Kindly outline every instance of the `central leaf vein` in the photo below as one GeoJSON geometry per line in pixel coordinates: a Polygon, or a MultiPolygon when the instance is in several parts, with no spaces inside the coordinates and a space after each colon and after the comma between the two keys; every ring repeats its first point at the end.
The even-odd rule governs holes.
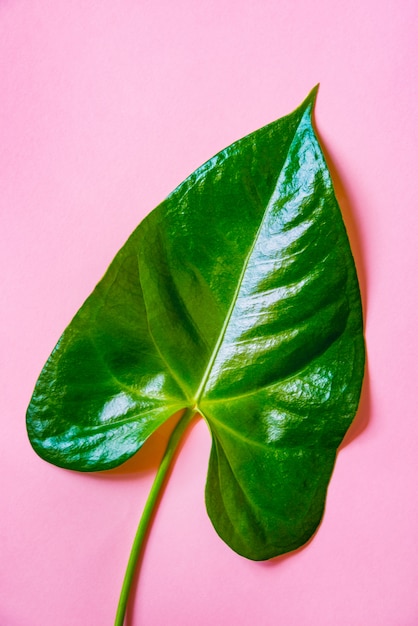
{"type": "MultiPolygon", "coordinates": [[[[232,316],[237,302],[246,273],[247,269],[266,220],[272,201],[276,200],[277,190],[277,183],[287,159],[285,159],[282,168],[277,177],[275,186],[269,200],[266,205],[264,212],[255,236],[244,261],[243,267],[227,313],[216,343],[203,375],[195,396],[195,405],[198,406],[204,392],[215,362],[222,345],[232,316]]],[[[289,146],[288,154],[292,146],[298,133],[299,128],[303,120],[303,116],[295,132],[292,141],[289,146]]]]}

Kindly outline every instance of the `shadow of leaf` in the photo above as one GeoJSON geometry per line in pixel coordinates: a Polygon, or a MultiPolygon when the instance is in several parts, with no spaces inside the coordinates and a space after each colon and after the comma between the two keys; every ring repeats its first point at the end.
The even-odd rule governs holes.
{"type": "MultiPolygon", "coordinates": [[[[112,469],[100,472],[93,473],[92,476],[103,479],[110,480],[137,480],[139,475],[155,474],[159,467],[170,437],[175,426],[183,413],[183,409],[174,414],[150,436],[144,444],[131,458],[121,465],[112,469]]],[[[180,450],[189,436],[190,428],[188,428],[185,433],[179,447],[180,450]]],[[[191,423],[194,424],[199,415],[196,416],[191,423]]]]}

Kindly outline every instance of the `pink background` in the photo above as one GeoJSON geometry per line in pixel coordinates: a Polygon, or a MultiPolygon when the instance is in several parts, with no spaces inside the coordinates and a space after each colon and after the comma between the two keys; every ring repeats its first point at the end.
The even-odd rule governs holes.
{"type": "Polygon", "coordinates": [[[414,626],[418,625],[417,376],[417,284],[418,6],[415,0],[352,1],[318,0],[163,1],[63,0],[0,1],[0,135],[1,285],[0,626],[111,626],[130,546],[167,434],[162,432],[126,466],[106,474],[84,475],[56,468],[37,458],[26,438],[24,415],[35,381],[56,340],[138,222],[196,167],[229,143],[294,109],[317,82],[321,82],[315,121],[330,160],[359,271],[367,320],[368,372],[359,414],[338,456],[322,525],[312,542],[294,554],[265,563],[254,563],[237,556],[218,539],[206,515],[203,495],[210,440],[205,424],[198,421],[188,434],[152,528],[129,621],[130,626],[236,626],[414,626]]]}

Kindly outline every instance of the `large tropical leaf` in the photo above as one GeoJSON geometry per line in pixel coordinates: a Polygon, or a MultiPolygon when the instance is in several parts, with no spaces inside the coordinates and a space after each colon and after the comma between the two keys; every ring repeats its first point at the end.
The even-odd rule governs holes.
{"type": "Polygon", "coordinates": [[[311,123],[315,89],[297,110],[228,147],[198,169],[140,224],[63,334],[40,375],[28,410],[27,423],[30,440],[40,456],[57,465],[84,471],[109,469],[129,459],[158,427],[180,408],[193,408],[205,418],[213,438],[206,489],[207,510],[218,533],[235,551],[252,559],[266,559],[300,546],[311,536],[321,519],[327,487],[338,447],[357,409],[364,366],[361,305],[354,263],[326,164],[311,123]]]}

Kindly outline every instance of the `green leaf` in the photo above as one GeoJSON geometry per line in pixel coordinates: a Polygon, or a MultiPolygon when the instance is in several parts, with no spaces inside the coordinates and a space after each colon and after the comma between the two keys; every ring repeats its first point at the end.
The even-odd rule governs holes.
{"type": "Polygon", "coordinates": [[[145,218],[115,258],[107,272],[63,334],[40,375],[27,414],[27,428],[33,447],[43,458],[59,466],[85,471],[109,469],[127,460],[163,422],[179,409],[194,408],[207,422],[213,438],[206,489],[207,510],[217,532],[236,552],[255,560],[266,559],[294,549],[306,542],[319,524],[337,449],[356,412],[364,369],[361,304],[355,268],[327,166],[310,121],[317,89],[291,114],[232,144],[195,171],[161,204],[145,218]]]}

